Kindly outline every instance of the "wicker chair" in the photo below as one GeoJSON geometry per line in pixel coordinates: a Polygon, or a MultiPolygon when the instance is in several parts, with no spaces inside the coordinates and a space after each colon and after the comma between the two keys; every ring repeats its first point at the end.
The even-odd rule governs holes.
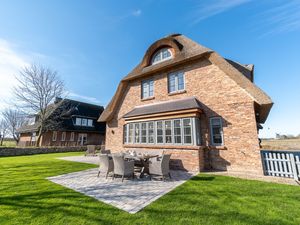
{"type": "Polygon", "coordinates": [[[100,154],[99,157],[100,161],[99,163],[98,178],[100,174],[101,173],[105,173],[106,175],[106,180],[109,173],[114,171],[114,164],[112,158],[111,160],[107,154],[100,154]]]}
{"type": "Polygon", "coordinates": [[[134,178],[134,161],[127,161],[125,160],[123,155],[119,154],[114,154],[113,156],[112,154],[114,165],[114,169],[113,180],[116,174],[122,176],[122,183],[123,181],[125,176],[129,176],[133,178],[134,178]]]}
{"type": "Polygon", "coordinates": [[[163,180],[165,180],[165,176],[169,176],[171,178],[170,172],[169,169],[169,163],[171,155],[169,154],[165,154],[160,157],[150,159],[149,162],[149,169],[150,179],[151,179],[153,174],[154,175],[162,176],[163,180]]]}
{"type": "Polygon", "coordinates": [[[87,145],[87,149],[85,155],[86,156],[96,156],[96,146],[94,145],[87,145]]]}

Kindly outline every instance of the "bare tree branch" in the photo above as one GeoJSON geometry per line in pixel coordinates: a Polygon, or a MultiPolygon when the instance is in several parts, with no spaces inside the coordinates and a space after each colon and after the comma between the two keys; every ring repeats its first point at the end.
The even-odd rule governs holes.
{"type": "Polygon", "coordinates": [[[39,145],[40,139],[42,134],[50,129],[58,126],[59,121],[53,116],[53,112],[57,109],[58,105],[53,103],[57,97],[61,97],[64,93],[64,83],[58,76],[56,71],[52,71],[51,69],[38,65],[33,64],[29,67],[25,67],[20,73],[17,79],[19,83],[14,89],[14,93],[19,103],[19,106],[28,114],[37,114],[37,122],[39,126],[39,131],[37,137],[37,145],[39,145]]]}

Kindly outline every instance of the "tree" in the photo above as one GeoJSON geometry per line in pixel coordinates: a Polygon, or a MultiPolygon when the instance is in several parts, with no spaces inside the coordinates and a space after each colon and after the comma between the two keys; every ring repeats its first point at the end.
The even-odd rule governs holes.
{"type": "Polygon", "coordinates": [[[43,66],[34,64],[24,68],[20,73],[18,77],[16,77],[18,81],[18,85],[15,87],[14,92],[19,105],[27,114],[36,114],[37,116],[38,131],[36,145],[37,146],[41,145],[40,144],[41,135],[47,131],[57,123],[57,119],[51,115],[55,110],[57,104],[53,104],[56,98],[56,97],[60,97],[65,93],[64,88],[64,83],[57,74],[57,72],[43,66]]]}
{"type": "Polygon", "coordinates": [[[24,123],[25,119],[25,115],[19,110],[13,109],[7,109],[2,112],[2,116],[4,121],[7,126],[9,134],[13,137],[13,138],[17,143],[19,140],[19,135],[17,131],[24,123]]]}
{"type": "Polygon", "coordinates": [[[6,121],[7,120],[2,119],[0,122],[0,146],[4,145],[3,144],[3,141],[6,136],[8,132],[8,125],[6,121]]]}

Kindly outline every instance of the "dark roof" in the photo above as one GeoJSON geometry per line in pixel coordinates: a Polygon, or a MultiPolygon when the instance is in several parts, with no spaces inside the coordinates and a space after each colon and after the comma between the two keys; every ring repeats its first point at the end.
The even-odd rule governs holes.
{"type": "MultiPolygon", "coordinates": [[[[105,123],[97,122],[98,117],[100,116],[104,109],[103,106],[100,106],[69,99],[58,99],[48,107],[56,107],[56,108],[50,117],[55,114],[59,117],[59,121],[60,126],[57,130],[71,131],[94,132],[101,133],[105,133],[105,123]],[[94,127],[82,126],[78,126],[74,125],[76,117],[79,117],[93,119],[94,127]]],[[[18,133],[33,132],[38,130],[40,124],[36,123],[33,125],[25,125],[18,129],[18,133]]]]}
{"type": "Polygon", "coordinates": [[[185,98],[177,100],[174,100],[156,103],[140,106],[135,107],[134,109],[124,115],[123,117],[126,118],[137,116],[148,115],[160,113],[178,111],[182,110],[195,109],[202,109],[202,104],[194,97],[188,97],[190,98],[185,98]]]}

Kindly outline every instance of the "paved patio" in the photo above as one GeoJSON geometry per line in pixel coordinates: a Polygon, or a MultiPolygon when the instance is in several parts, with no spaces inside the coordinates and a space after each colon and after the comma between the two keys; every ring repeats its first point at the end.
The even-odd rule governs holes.
{"type": "MultiPolygon", "coordinates": [[[[81,171],[48,178],[51,181],[86,195],[130,213],[136,213],[157,199],[166,194],[192,177],[197,174],[180,171],[171,171],[172,178],[164,182],[160,180],[153,180],[151,181],[146,177],[142,179],[126,180],[122,183],[120,178],[115,178],[113,181],[110,176],[107,180],[103,175],[98,178],[97,176],[98,168],[81,171]]],[[[80,162],[98,164],[98,157],[71,156],[73,157],[64,157],[59,159],[80,162]]]]}

